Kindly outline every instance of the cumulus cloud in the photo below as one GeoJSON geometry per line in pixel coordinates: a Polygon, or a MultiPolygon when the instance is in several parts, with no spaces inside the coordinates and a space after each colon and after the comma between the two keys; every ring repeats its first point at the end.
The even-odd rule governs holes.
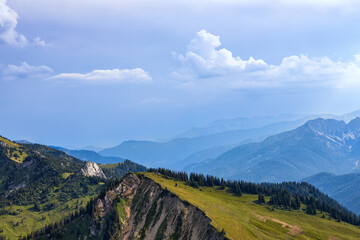
{"type": "MultiPolygon", "coordinates": [[[[174,55],[184,66],[183,72],[199,78],[222,77],[230,79],[229,85],[238,87],[249,86],[282,86],[292,82],[301,83],[311,82],[312,84],[321,83],[326,83],[338,86],[343,86],[351,84],[355,84],[360,85],[360,55],[355,55],[354,58],[348,61],[334,61],[327,57],[315,58],[311,58],[305,55],[284,57],[282,61],[279,65],[268,64],[264,60],[251,57],[246,61],[237,56],[233,56],[232,52],[224,48],[218,49],[221,45],[220,38],[204,30],[200,30],[191,41],[184,55],[174,55]]],[[[189,76],[184,77],[189,78],[189,76]]]]}
{"type": "MultiPolygon", "coordinates": [[[[0,41],[15,47],[25,47],[29,45],[28,39],[23,35],[16,31],[16,27],[18,23],[19,16],[18,16],[17,12],[12,9],[6,4],[6,0],[0,0],[0,41]]],[[[47,47],[52,45],[47,43],[39,37],[35,37],[30,43],[31,44],[36,46],[47,47]]]]}
{"type": "Polygon", "coordinates": [[[136,68],[134,69],[123,69],[101,70],[95,70],[91,72],[83,74],[81,73],[64,73],[51,77],[51,79],[77,80],[89,83],[107,84],[126,83],[136,83],[151,82],[152,80],[151,76],[141,68],[136,68]]]}
{"type": "Polygon", "coordinates": [[[19,47],[23,47],[27,46],[28,42],[25,36],[24,36],[16,31],[17,22],[19,17],[17,13],[7,5],[6,4],[6,0],[0,0],[0,40],[10,45],[19,47]]]}
{"type": "Polygon", "coordinates": [[[51,75],[53,71],[52,70],[52,69],[47,66],[44,65],[40,66],[32,66],[25,62],[22,63],[22,64],[18,66],[14,65],[9,65],[4,69],[3,74],[3,80],[8,81],[18,80],[25,79],[42,79],[51,75]]]}
{"type": "Polygon", "coordinates": [[[177,59],[183,63],[185,67],[190,68],[198,77],[209,77],[221,75],[225,75],[236,72],[246,72],[266,69],[268,66],[262,59],[257,60],[251,57],[247,60],[244,60],[239,57],[233,57],[232,52],[224,48],[220,49],[216,49],[221,46],[221,43],[219,37],[207,32],[206,30],[200,30],[191,41],[187,48],[185,55],[178,55],[177,59]]]}

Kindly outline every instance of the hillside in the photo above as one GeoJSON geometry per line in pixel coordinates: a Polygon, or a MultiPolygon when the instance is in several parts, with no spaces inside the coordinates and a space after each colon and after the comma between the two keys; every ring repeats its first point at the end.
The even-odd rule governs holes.
{"type": "MultiPolygon", "coordinates": [[[[32,231],[59,220],[83,206],[87,204],[91,198],[96,196],[103,188],[106,180],[101,170],[93,163],[89,164],[79,160],[61,151],[45,146],[37,144],[19,144],[2,137],[0,139],[0,163],[2,167],[0,169],[0,236],[4,235],[12,239],[16,239],[21,235],[25,235],[32,231]],[[97,175],[101,177],[93,177],[97,175]]],[[[128,161],[113,166],[101,165],[102,168],[115,169],[107,172],[107,178],[121,177],[129,170],[137,171],[137,169],[144,170],[144,167],[128,161]]]]}
{"type": "Polygon", "coordinates": [[[328,173],[321,173],[309,177],[302,180],[312,184],[331,197],[335,199],[340,203],[355,213],[360,214],[360,200],[359,202],[360,196],[360,173],[354,173],[342,175],[336,175],[328,173]]]}
{"type": "Polygon", "coordinates": [[[143,172],[147,170],[146,167],[143,166],[133,162],[129,160],[125,160],[125,161],[120,163],[116,163],[110,164],[100,165],[100,167],[104,173],[109,179],[120,178],[124,176],[129,172],[143,172]]]}
{"type": "Polygon", "coordinates": [[[109,183],[99,196],[75,214],[54,225],[50,225],[32,234],[32,237],[39,239],[143,239],[175,239],[223,240],[226,238],[214,228],[210,223],[210,219],[206,217],[202,211],[186,202],[183,201],[169,191],[163,189],[155,182],[141,175],[129,174],[120,181],[113,181],[109,183]]]}
{"type": "Polygon", "coordinates": [[[0,169],[0,220],[1,218],[0,228],[3,234],[11,239],[17,239],[18,236],[26,234],[32,230],[42,227],[47,223],[57,221],[87,203],[91,197],[99,193],[105,182],[97,178],[89,178],[82,176],[79,172],[85,163],[62,152],[46,146],[35,144],[18,144],[6,139],[2,138],[0,142],[0,163],[2,167],[0,169]],[[21,156],[16,158],[17,155],[21,156]]]}
{"type": "MultiPolygon", "coordinates": [[[[179,170],[185,166],[184,164],[190,164],[188,160],[193,155],[197,153],[201,157],[200,160],[216,157],[224,151],[217,151],[222,148],[226,151],[229,149],[228,146],[233,147],[246,143],[261,140],[268,136],[296,128],[305,122],[301,120],[297,120],[295,121],[281,122],[268,125],[260,128],[229,131],[209,135],[190,138],[178,138],[165,142],[143,141],[126,141],[117,146],[100,151],[99,154],[105,156],[115,156],[130,159],[146,166],[156,167],[160,166],[179,170]],[[202,154],[205,149],[206,153],[202,154]],[[183,160],[183,164],[179,164],[183,160]]],[[[195,161],[200,161],[197,157],[195,161]]]]}
{"type": "Polygon", "coordinates": [[[297,129],[272,136],[261,142],[243,145],[233,149],[221,155],[215,159],[202,162],[186,167],[185,170],[210,174],[222,177],[230,177],[234,179],[241,179],[258,182],[275,182],[299,180],[320,172],[328,172],[338,174],[348,173],[355,170],[358,166],[357,159],[360,155],[360,118],[356,118],[347,124],[343,121],[318,119],[309,121],[305,124],[297,129]]]}
{"type": "Polygon", "coordinates": [[[194,188],[182,181],[156,173],[148,172],[135,175],[130,174],[120,181],[110,182],[98,197],[75,215],[67,218],[63,221],[33,233],[39,239],[68,239],[76,238],[81,239],[356,239],[360,234],[360,229],[353,225],[335,220],[327,212],[306,213],[309,208],[303,202],[298,210],[270,204],[270,196],[265,196],[266,203],[259,204],[257,194],[234,194],[230,188],[223,189],[219,186],[194,188]]]}
{"type": "MultiPolygon", "coordinates": [[[[323,219],[321,212],[317,211],[316,215],[309,215],[304,212],[306,207],[303,203],[300,210],[282,210],[282,208],[274,207],[264,204],[257,204],[258,195],[248,194],[242,194],[240,197],[233,194],[229,189],[223,190],[219,187],[206,187],[194,188],[189,186],[178,180],[173,180],[154,173],[145,173],[145,176],[150,178],[160,184],[162,188],[166,189],[180,197],[182,200],[187,201],[191,204],[200,208],[212,220],[211,224],[220,232],[223,228],[227,236],[231,239],[332,239],[354,239],[358,237],[360,233],[360,229],[352,225],[346,223],[330,220],[327,213],[323,219]]],[[[269,197],[265,197],[266,202],[271,199],[269,197]]]]}

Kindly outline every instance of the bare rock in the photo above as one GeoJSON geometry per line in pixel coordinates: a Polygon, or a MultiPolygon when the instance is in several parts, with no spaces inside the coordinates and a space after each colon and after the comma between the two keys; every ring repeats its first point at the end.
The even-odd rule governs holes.
{"type": "Polygon", "coordinates": [[[86,163],[81,169],[81,173],[83,176],[90,177],[99,177],[103,179],[106,179],[106,177],[102,170],[96,163],[92,162],[86,162],[86,163]]]}

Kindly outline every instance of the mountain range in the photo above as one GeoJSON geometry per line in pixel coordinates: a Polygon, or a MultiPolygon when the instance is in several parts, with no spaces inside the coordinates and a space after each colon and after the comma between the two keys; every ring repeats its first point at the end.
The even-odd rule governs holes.
{"type": "Polygon", "coordinates": [[[146,166],[159,167],[165,167],[175,169],[176,166],[184,166],[188,163],[187,158],[194,154],[197,154],[196,161],[200,161],[208,158],[209,157],[215,157],[223,152],[222,149],[225,151],[242,144],[255,141],[259,141],[271,135],[292,129],[302,124],[305,120],[297,120],[295,121],[281,122],[268,125],[260,128],[229,131],[210,135],[191,138],[178,138],[165,142],[143,141],[126,141],[117,146],[100,151],[99,154],[105,156],[115,156],[130,159],[146,166]],[[183,165],[180,161],[184,161],[183,165]]]}
{"type": "MultiPolygon", "coordinates": [[[[196,239],[237,239],[243,236],[250,238],[286,239],[291,238],[346,238],[356,236],[359,230],[354,226],[360,224],[359,218],[338,203],[307,183],[257,184],[230,180],[224,181],[212,176],[205,176],[161,169],[147,173],[135,174],[127,172],[147,171],[146,167],[118,157],[104,157],[93,151],[72,150],[29,143],[24,141],[16,142],[0,137],[0,218],[0,238],[22,239],[118,239],[135,237],[142,239],[187,239],[194,235],[196,239]],[[107,162],[110,158],[118,162],[111,164],[98,164],[80,159],[107,162]],[[235,211],[242,214],[234,216],[230,211],[235,211]],[[318,228],[333,230],[319,231],[318,228]]],[[[225,155],[235,150],[258,145],[247,150],[258,149],[260,145],[267,146],[262,156],[266,162],[266,150],[278,146],[274,151],[281,154],[298,149],[323,155],[322,161],[313,165],[323,165],[325,171],[335,170],[346,171],[351,167],[356,171],[358,162],[354,161],[359,154],[360,117],[347,123],[342,121],[318,119],[310,121],[296,129],[269,137],[261,143],[244,143],[239,147],[228,145],[215,146],[189,155],[185,160],[176,162],[180,168],[182,163],[197,161],[199,155],[209,157],[227,150],[225,155]],[[343,161],[341,167],[327,166],[337,163],[338,158],[348,156],[348,162],[343,161]]],[[[249,130],[254,136],[268,127],[249,130]]],[[[204,170],[212,160],[200,162],[204,170]]],[[[231,172],[223,178],[234,179],[231,172]]],[[[269,129],[275,130],[276,124],[272,124],[269,129]]],[[[264,170],[272,173],[271,167],[264,170]]],[[[236,169],[237,165],[232,163],[232,168],[236,169]]],[[[306,171],[303,167],[298,171],[306,171]]]]}
{"type": "Polygon", "coordinates": [[[231,150],[212,160],[205,161],[185,167],[183,170],[199,172],[216,175],[222,177],[226,176],[236,179],[241,179],[258,182],[266,181],[268,182],[295,181],[322,172],[327,172],[337,174],[343,174],[358,170],[358,166],[360,154],[360,118],[356,118],[348,123],[341,121],[330,119],[318,119],[309,121],[305,124],[293,130],[272,136],[261,142],[242,145],[231,150]]]}
{"type": "Polygon", "coordinates": [[[318,118],[331,119],[342,120],[348,122],[355,118],[360,116],[360,110],[355,111],[341,115],[329,114],[317,114],[309,115],[283,114],[275,116],[265,116],[243,117],[236,118],[230,119],[220,119],[212,122],[201,127],[195,127],[178,135],[174,138],[191,138],[200,136],[204,136],[228,131],[232,131],[242,129],[249,129],[260,128],[274,123],[294,121],[299,120],[303,120],[304,122],[318,118]]]}
{"type": "Polygon", "coordinates": [[[235,147],[249,143],[259,142],[270,136],[294,129],[313,119],[320,118],[342,120],[348,122],[357,116],[360,116],[360,110],[343,115],[323,114],[305,116],[291,115],[281,115],[272,117],[266,116],[247,118],[242,118],[219,120],[213,122],[203,127],[197,127],[178,135],[172,139],[164,141],[141,141],[133,140],[125,141],[114,147],[108,148],[98,152],[101,155],[109,157],[117,157],[130,159],[149,167],[165,167],[176,170],[181,170],[186,166],[204,161],[208,161],[216,158],[235,147]]]}

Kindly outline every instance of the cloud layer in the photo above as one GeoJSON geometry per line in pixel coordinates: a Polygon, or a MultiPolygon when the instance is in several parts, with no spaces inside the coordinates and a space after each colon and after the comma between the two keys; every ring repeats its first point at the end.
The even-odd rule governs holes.
{"type": "Polygon", "coordinates": [[[14,65],[9,65],[4,69],[3,74],[3,79],[6,81],[11,81],[25,79],[42,79],[48,77],[53,73],[52,69],[47,66],[44,65],[40,66],[30,66],[28,63],[24,62],[22,64],[18,66],[14,65]]]}
{"type": "Polygon", "coordinates": [[[63,73],[56,75],[53,74],[53,70],[49,67],[44,65],[40,66],[32,66],[25,62],[18,66],[14,65],[8,65],[3,71],[3,80],[8,81],[20,80],[25,79],[47,79],[57,81],[55,80],[73,81],[85,83],[102,84],[109,84],[132,83],[138,83],[151,82],[152,80],[151,76],[141,68],[129,69],[95,70],[86,74],[78,73],[63,73]]]}
{"type": "Polygon", "coordinates": [[[83,74],[79,73],[64,73],[51,77],[51,79],[55,79],[76,80],[81,81],[89,83],[107,84],[124,83],[136,83],[151,82],[152,80],[149,74],[139,67],[134,69],[125,69],[119,70],[121,69],[103,70],[95,70],[91,72],[83,74]]]}
{"type": "Polygon", "coordinates": [[[355,55],[353,60],[345,61],[334,61],[327,57],[315,58],[311,58],[305,55],[284,57],[279,65],[268,64],[264,60],[251,57],[246,61],[237,56],[233,56],[232,52],[224,48],[218,49],[221,45],[219,36],[214,35],[204,30],[200,30],[188,46],[185,54],[176,55],[176,58],[183,64],[184,68],[182,72],[189,73],[196,78],[226,77],[231,80],[229,85],[238,87],[251,86],[282,86],[291,83],[304,83],[308,82],[313,84],[324,83],[330,83],[336,86],[356,85],[360,85],[360,55],[355,55]]]}

